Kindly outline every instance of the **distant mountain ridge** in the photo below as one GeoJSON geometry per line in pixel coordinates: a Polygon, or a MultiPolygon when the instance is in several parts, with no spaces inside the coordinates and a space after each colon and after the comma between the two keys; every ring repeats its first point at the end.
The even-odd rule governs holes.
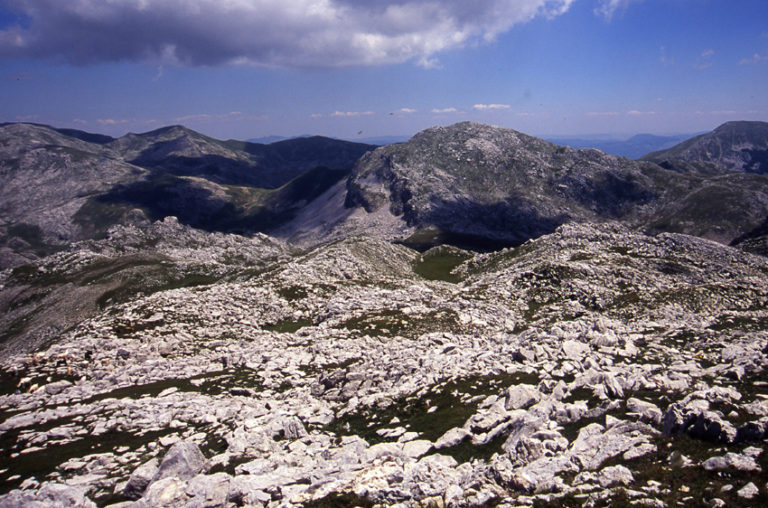
{"type": "Polygon", "coordinates": [[[171,126],[140,134],[128,134],[119,138],[35,124],[2,124],[0,131],[0,266],[14,265],[64,247],[71,242],[103,235],[112,224],[158,220],[174,214],[187,224],[206,229],[231,229],[242,232],[262,229],[264,223],[274,223],[276,216],[288,217],[286,209],[292,207],[277,198],[288,195],[294,205],[310,199],[326,185],[346,176],[358,158],[374,146],[320,137],[304,138],[263,145],[237,141],[220,141],[180,126],[171,126]],[[308,171],[316,171],[302,180],[315,182],[296,192],[289,183],[308,171]]]}
{"type": "Polygon", "coordinates": [[[13,266],[63,248],[72,242],[103,236],[114,224],[144,224],[175,215],[182,224],[205,230],[249,234],[261,231],[306,247],[355,235],[369,235],[426,247],[442,242],[487,249],[516,244],[552,232],[560,223],[618,221],[649,232],[671,231],[691,234],[727,243],[757,236],[768,215],[768,176],[763,173],[763,159],[768,141],[767,124],[756,122],[729,123],[711,132],[635,161],[594,150],[564,147],[512,130],[465,121],[451,126],[430,128],[403,142],[380,147],[315,136],[258,144],[234,140],[220,141],[177,125],[117,138],[33,124],[2,124],[0,128],[0,266],[13,266]]]}
{"type": "MultiPolygon", "coordinates": [[[[591,149],[578,150],[560,146],[509,129],[468,122],[446,127],[435,127],[421,132],[406,143],[382,147],[365,155],[357,164],[343,193],[337,188],[337,211],[323,210],[324,217],[344,217],[339,200],[349,216],[338,222],[336,233],[325,224],[318,235],[349,234],[350,230],[375,228],[394,237],[411,236],[411,241],[431,243],[453,238],[463,245],[477,241],[494,245],[513,245],[552,231],[561,223],[618,220],[645,230],[683,232],[727,243],[758,226],[768,214],[767,180],[761,176],[741,173],[733,175],[726,171],[714,175],[682,174],[645,161],[633,161],[591,149]],[[354,213],[359,206],[367,214],[354,213]]],[[[307,230],[306,224],[297,224],[295,231],[307,230]]]]}
{"type": "Polygon", "coordinates": [[[682,171],[696,170],[709,172],[722,170],[761,174],[768,174],[768,123],[755,121],[736,121],[725,123],[711,132],[697,136],[667,149],[647,154],[642,159],[660,164],[665,167],[682,171]]]}
{"type": "MultiPolygon", "coordinates": [[[[355,143],[360,143],[372,145],[382,146],[395,143],[407,141],[412,136],[404,135],[392,135],[388,136],[380,136],[356,138],[332,138],[355,143]]],[[[260,144],[270,144],[282,141],[300,138],[314,137],[312,135],[306,134],[291,137],[274,135],[256,138],[252,138],[245,140],[248,142],[260,144]]]]}
{"type": "Polygon", "coordinates": [[[609,154],[621,156],[633,159],[637,159],[651,152],[669,148],[694,136],[689,134],[683,134],[671,136],[664,136],[649,134],[637,134],[625,140],[590,137],[545,137],[548,141],[578,149],[585,148],[594,148],[609,154]]]}

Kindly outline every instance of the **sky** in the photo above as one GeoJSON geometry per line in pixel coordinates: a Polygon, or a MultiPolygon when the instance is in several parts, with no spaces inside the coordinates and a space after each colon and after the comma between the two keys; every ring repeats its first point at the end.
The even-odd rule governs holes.
{"type": "Polygon", "coordinates": [[[427,127],[469,120],[504,126],[538,136],[580,136],[602,134],[624,137],[638,133],[673,134],[708,131],[729,120],[768,120],[768,0],[98,0],[0,0],[0,122],[34,122],[119,136],[129,132],[143,132],[178,123],[219,139],[245,139],[273,135],[317,134],[351,139],[391,135],[411,135],[427,127]]]}

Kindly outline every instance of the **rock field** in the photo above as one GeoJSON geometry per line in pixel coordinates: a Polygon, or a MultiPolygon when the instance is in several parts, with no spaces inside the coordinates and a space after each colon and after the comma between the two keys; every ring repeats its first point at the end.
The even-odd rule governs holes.
{"type": "MultiPolygon", "coordinates": [[[[422,253],[378,239],[350,238],[295,255],[265,236],[245,247],[222,235],[191,248],[189,241],[152,246],[169,264],[204,266],[220,275],[215,281],[146,292],[107,305],[39,350],[5,356],[0,367],[0,507],[30,506],[211,507],[240,506],[759,506],[768,504],[768,259],[698,238],[674,234],[647,236],[614,224],[570,224],[515,248],[482,255],[441,246],[422,253]],[[232,247],[252,249],[240,259],[222,255],[232,247]]],[[[110,239],[80,244],[75,251],[40,260],[31,278],[75,270],[70,264],[96,255],[110,259],[144,248],[132,228],[114,230],[110,239]]],[[[0,291],[14,286],[19,271],[4,271],[0,291]]],[[[158,225],[167,237],[186,232],[172,221],[158,225]]]]}

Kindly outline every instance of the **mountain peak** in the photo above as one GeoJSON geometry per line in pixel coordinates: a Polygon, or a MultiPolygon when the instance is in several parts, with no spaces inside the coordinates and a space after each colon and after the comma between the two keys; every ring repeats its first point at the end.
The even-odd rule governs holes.
{"type": "Polygon", "coordinates": [[[731,121],[721,125],[711,132],[687,140],[671,148],[645,155],[643,159],[661,164],[665,167],[683,172],[699,171],[708,173],[733,171],[751,173],[768,174],[768,123],[757,121],[731,121]]]}

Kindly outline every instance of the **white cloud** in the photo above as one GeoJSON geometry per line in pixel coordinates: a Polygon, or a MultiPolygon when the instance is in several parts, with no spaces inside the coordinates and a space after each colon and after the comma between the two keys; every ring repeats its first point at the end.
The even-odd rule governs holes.
{"type": "Polygon", "coordinates": [[[177,123],[198,122],[203,122],[227,120],[242,118],[256,118],[251,115],[246,115],[245,113],[237,111],[221,114],[195,114],[174,118],[173,122],[177,123]]]}
{"type": "Polygon", "coordinates": [[[397,113],[404,114],[412,114],[417,112],[417,110],[415,109],[405,107],[398,110],[397,109],[397,113]]]}
{"type": "Polygon", "coordinates": [[[14,118],[19,122],[35,122],[40,120],[40,116],[38,115],[18,115],[14,118]]]}
{"type": "Polygon", "coordinates": [[[330,116],[335,117],[350,117],[367,116],[375,114],[373,111],[355,111],[343,112],[338,110],[333,112],[330,116]]]}
{"type": "Polygon", "coordinates": [[[693,65],[695,69],[702,70],[706,69],[712,66],[712,59],[716,52],[712,49],[707,49],[702,52],[693,65]]]}
{"type": "Polygon", "coordinates": [[[474,104],[473,109],[482,111],[485,110],[503,110],[510,109],[511,106],[506,104],[474,104]]]}
{"type": "Polygon", "coordinates": [[[441,114],[456,113],[458,112],[457,108],[451,107],[447,107],[449,108],[441,108],[443,109],[438,108],[432,109],[431,112],[435,114],[441,114]]]}
{"type": "Polygon", "coordinates": [[[96,119],[96,121],[99,125],[106,126],[110,126],[126,124],[131,123],[136,121],[133,119],[118,119],[108,118],[106,119],[96,119]]]}
{"type": "Polygon", "coordinates": [[[752,57],[743,59],[739,61],[739,65],[756,64],[764,63],[768,62],[768,54],[762,55],[758,53],[754,53],[752,57]]]}
{"type": "Polygon", "coordinates": [[[628,7],[630,3],[637,0],[600,0],[599,5],[595,10],[595,14],[603,16],[606,20],[610,21],[617,12],[618,11],[624,12],[628,7]]]}
{"type": "Polygon", "coordinates": [[[626,114],[630,116],[640,116],[655,115],[658,114],[654,111],[647,111],[631,110],[626,113],[626,114]]]}
{"type": "Polygon", "coordinates": [[[675,59],[670,57],[668,57],[665,46],[660,46],[660,62],[665,66],[671,66],[675,64],[675,59]]]}
{"type": "Polygon", "coordinates": [[[608,117],[617,116],[621,113],[617,112],[607,111],[609,112],[587,112],[586,115],[592,117],[608,117]]]}
{"type": "Polygon", "coordinates": [[[425,67],[438,67],[436,55],[444,51],[491,41],[517,24],[526,23],[537,17],[553,17],[565,13],[575,0],[485,0],[479,3],[460,0],[401,0],[394,2],[378,0],[179,0],[4,0],[5,7],[25,18],[24,24],[0,29],[0,56],[47,58],[78,64],[124,61],[138,61],[176,65],[211,65],[236,64],[299,67],[331,67],[381,65],[413,61],[425,67]]]}

